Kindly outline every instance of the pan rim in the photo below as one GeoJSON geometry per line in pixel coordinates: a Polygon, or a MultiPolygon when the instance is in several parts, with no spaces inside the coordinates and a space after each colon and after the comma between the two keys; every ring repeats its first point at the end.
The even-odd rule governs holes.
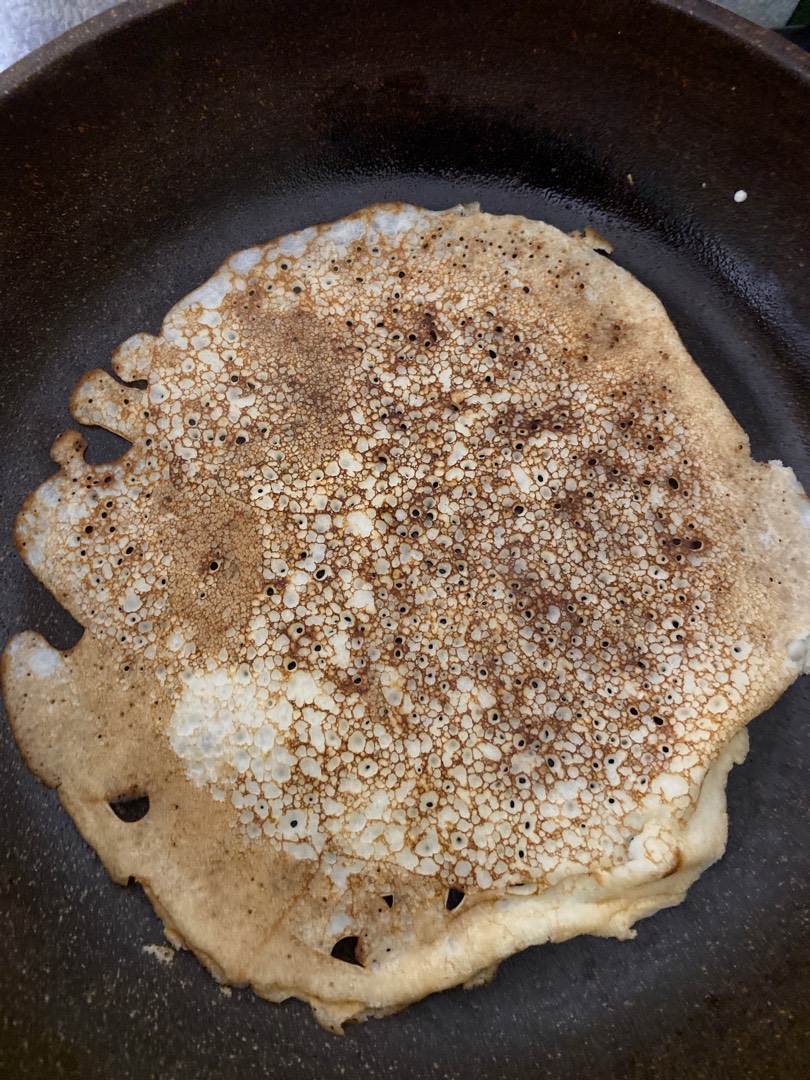
{"type": "MultiPolygon", "coordinates": [[[[162,10],[181,5],[188,6],[192,0],[123,0],[114,6],[67,30],[34,50],[0,73],[0,111],[8,99],[57,63],[75,53],[83,46],[97,42],[114,32],[162,10]]],[[[810,54],[776,33],[708,0],[649,0],[650,8],[665,8],[710,27],[744,46],[765,55],[785,71],[810,85],[810,54]]]]}
{"type": "MultiPolygon", "coordinates": [[[[100,33],[95,41],[92,36],[72,47],[73,52],[69,50],[36,73],[23,85],[17,95],[3,104],[0,98],[0,116],[6,116],[6,130],[10,130],[8,121],[16,111],[22,117],[31,108],[35,116],[39,114],[40,108],[46,97],[51,97],[56,89],[69,81],[72,74],[77,73],[80,78],[76,81],[85,82],[86,77],[84,73],[91,64],[90,81],[91,85],[99,85],[98,80],[113,82],[118,79],[106,66],[102,66],[106,57],[120,53],[123,44],[129,41],[135,43],[146,38],[154,41],[156,32],[160,27],[182,24],[186,13],[198,15],[209,8],[204,4],[202,11],[193,12],[188,3],[178,8],[176,3],[171,5],[165,0],[152,0],[152,4],[141,1],[140,5],[131,3],[123,5],[123,9],[129,13],[135,8],[140,8],[142,14],[128,21],[124,20],[111,26],[108,33],[100,33]],[[16,102],[20,102],[20,109],[15,109],[16,102]],[[121,34],[117,32],[120,24],[121,34]],[[162,8],[167,8],[164,15],[162,8]],[[130,30],[129,22],[133,23],[130,30]]],[[[725,56],[728,61],[737,61],[741,64],[749,63],[760,68],[762,74],[767,73],[768,78],[792,89],[800,100],[806,93],[807,83],[802,81],[801,76],[789,73],[785,68],[766,59],[764,53],[724,35],[722,36],[707,28],[705,23],[689,19],[686,15],[682,17],[674,12],[671,17],[668,8],[678,6],[686,6],[662,2],[657,2],[654,7],[651,3],[648,17],[645,21],[652,37],[654,27],[672,22],[674,29],[680,29],[689,41],[689,34],[709,55],[713,53],[725,56]],[[760,65],[759,57],[763,58],[760,65]]],[[[382,1038],[382,1032],[374,1031],[373,1036],[370,1028],[363,1030],[358,1028],[349,1036],[357,1050],[358,1057],[361,1053],[370,1060],[375,1047],[382,1047],[389,1037],[382,1038]]],[[[278,1029],[280,1042],[283,1038],[284,1056],[290,1059],[298,1048],[292,1043],[285,1027],[281,1026],[285,1021],[271,1019],[268,1014],[264,1027],[264,1033],[271,1033],[278,1029]]],[[[100,1038],[92,1028],[105,1024],[104,1015],[97,1014],[97,1019],[83,1036],[92,1044],[101,1046],[100,1038]]],[[[532,1050],[533,1037],[526,1036],[524,1044],[519,1044],[515,1054],[516,1059],[527,1061],[532,1050]]],[[[427,1013],[418,1021],[405,1017],[406,1022],[414,1025],[412,1030],[416,1030],[427,1020],[425,1030],[429,1029],[430,1022],[433,1015],[440,1017],[449,1014],[449,1009],[447,1014],[443,1012],[427,1013]]],[[[250,1013],[241,1014],[245,1017],[269,1013],[267,1007],[262,1001],[252,1002],[250,1013]]],[[[748,1015],[755,1020],[760,1009],[753,995],[748,1000],[748,1015]]],[[[456,1067],[461,1068],[465,1057],[469,1063],[475,1059],[465,1054],[460,1065],[453,1065],[450,1058],[446,1058],[444,1063],[449,1073],[455,1073],[456,1067]]],[[[138,1053],[137,1045],[140,1040],[128,1035],[123,1046],[128,1046],[129,1053],[138,1053]]],[[[724,1017],[730,1017],[733,1021],[737,1009],[726,1009],[726,1004],[722,1000],[717,1007],[724,1017]]],[[[710,1007],[701,1004],[699,995],[689,1004],[690,1014],[692,1010],[705,1009],[710,1007]]],[[[510,970],[501,976],[502,981],[507,975],[510,979],[523,978],[522,974],[510,970]]],[[[466,1003],[458,1005],[464,1012],[468,1012],[470,1007],[476,1008],[475,1004],[470,1005],[466,1003]]],[[[292,7],[285,4],[279,4],[276,10],[292,11],[292,7]]],[[[717,960],[715,969],[722,974],[725,965],[717,960]]],[[[756,197],[749,202],[746,212],[758,204],[756,197]]],[[[586,1038],[591,1039],[590,1020],[584,1034],[586,1038]]],[[[505,1045],[502,1051],[508,1063],[510,1051],[505,1045]]],[[[693,1031],[706,1032],[707,1028],[703,1025],[694,1027],[693,1031]]],[[[624,1008],[614,1014],[619,1020],[625,1013],[624,1008]]],[[[775,1054],[777,1047],[774,1043],[769,1041],[771,1052],[775,1054]]],[[[34,1024],[26,1019],[25,1027],[32,1029],[34,1024]]],[[[711,1056],[717,1066],[720,1059],[714,1057],[715,1051],[712,1051],[711,1056]]],[[[254,1058],[251,1069],[256,1067],[257,1055],[250,1055],[254,1058]]],[[[632,1043],[636,1041],[624,1034],[625,1041],[632,1043]]],[[[677,932],[678,922],[668,924],[677,932]]],[[[124,898],[120,896],[116,899],[118,904],[124,903],[124,898]]],[[[742,186],[746,186],[746,177],[740,177],[742,186]]],[[[600,1028],[593,1033],[596,1038],[600,1038],[600,1028]]],[[[284,1071],[293,1067],[284,1063],[282,1067],[284,1071]]],[[[674,967],[667,966],[665,970],[669,972],[675,971],[674,967]]],[[[462,1032],[461,1019],[456,1030],[462,1032]]],[[[553,1042],[548,1051],[557,1050],[553,1042]]],[[[522,962],[515,961],[512,967],[518,967],[522,962]]],[[[311,13],[317,10],[313,4],[309,9],[311,13]]],[[[714,990],[718,983],[712,983],[709,988],[714,990]]],[[[418,1060],[413,1063],[418,1072],[419,1064],[418,1060]]],[[[766,969],[765,976],[774,984],[766,969]]],[[[494,1072],[497,1066],[494,1062],[490,1067],[494,1072]]],[[[159,936],[142,940],[159,940],[159,936]]],[[[32,1071],[36,1071],[36,1065],[29,1065],[32,1071]]],[[[543,1071],[542,1066],[538,1064],[538,1073],[543,1071]]],[[[144,1032],[148,1034],[150,1027],[144,1027],[144,1032]]],[[[392,1033],[396,1036],[398,1028],[394,1028],[392,1033]]],[[[66,1048],[70,1052],[71,1046],[69,1041],[66,1048]]],[[[606,1019],[601,1022],[607,1025],[610,1021],[606,1019]]],[[[688,1034],[690,1040],[696,1037],[692,1034],[688,1034]]],[[[678,1061],[673,1052],[669,1051],[673,1058],[678,1061]]],[[[331,1068],[326,1068],[325,1072],[331,1073],[331,1068]]],[[[301,1010],[296,1006],[297,1013],[300,1015],[301,1010]]],[[[700,4],[701,9],[705,8],[706,4],[700,4]]],[[[131,896],[128,904],[133,905],[131,896]]],[[[767,755],[765,761],[771,764],[767,755]]],[[[728,1048],[732,1049],[729,1038],[728,1048]]],[[[760,1032],[764,1033],[763,1028],[759,1027],[760,1032]]],[[[72,988],[68,986],[67,989],[70,993],[72,988]]],[[[756,195],[752,185],[752,194],[756,195]]],[[[774,777],[780,775],[774,771],[774,777]]],[[[140,957],[140,950],[135,957],[140,957]]],[[[162,307],[158,313],[163,314],[162,307]]],[[[158,966],[160,974],[163,969],[158,966]]],[[[129,1028],[133,1032],[138,1029],[129,1028]]],[[[45,794],[42,789],[39,794],[45,794]]],[[[631,1047],[635,1053],[636,1047],[631,1047]]],[[[148,963],[155,963],[152,959],[148,963]]],[[[77,1038],[74,1034],[71,1039],[77,1038]]],[[[504,1072],[507,1071],[504,1063],[504,1072]]],[[[313,1070],[318,1066],[313,1065],[313,1070]]],[[[732,212],[736,212],[732,206],[732,212]]]]}

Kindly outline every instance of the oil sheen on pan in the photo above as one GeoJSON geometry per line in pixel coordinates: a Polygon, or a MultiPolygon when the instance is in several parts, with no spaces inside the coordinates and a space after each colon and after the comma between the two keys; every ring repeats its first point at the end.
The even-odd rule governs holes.
{"type": "Polygon", "coordinates": [[[587,933],[629,938],[637,920],[678,901],[726,845],[726,774],[747,753],[746,725],[807,668],[810,615],[810,505],[789,467],[752,461],[746,436],[686,352],[658,299],[594,248],[594,234],[569,236],[541,223],[459,207],[438,213],[392,203],[239,253],[169,312],[159,336],[137,335],[118,348],[108,372],[87,373],[71,399],[75,420],[115,431],[132,444],[116,463],[90,466],[81,435],[68,431],[52,447],[59,471],[30,496],[18,516],[15,539],[27,565],[86,630],[76,648],[60,653],[33,632],[12,638],[3,655],[4,690],[14,733],[29,766],[58,796],[116,881],[140,880],[174,944],[190,948],[221,982],[251,986],[267,999],[304,998],[326,1027],[391,1012],[436,990],[486,980],[503,958],[525,947],[587,933]]]}

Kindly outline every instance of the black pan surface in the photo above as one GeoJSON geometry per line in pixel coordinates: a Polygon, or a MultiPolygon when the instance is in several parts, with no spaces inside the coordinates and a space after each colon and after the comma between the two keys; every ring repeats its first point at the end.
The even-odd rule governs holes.
{"type": "MultiPolygon", "coordinates": [[[[523,213],[568,229],[590,225],[615,244],[614,257],[661,296],[693,355],[750,434],[756,456],[783,458],[810,487],[810,432],[808,67],[801,53],[767,33],[695,0],[597,3],[352,0],[339,4],[300,0],[127,3],[53,43],[0,78],[0,515],[0,639],[25,628],[36,628],[64,648],[81,632],[34,580],[12,549],[10,525],[23,496],[52,471],[47,448],[70,423],[66,404],[75,381],[133,331],[156,331],[164,313],[233,251],[382,199],[405,199],[435,208],[478,199],[485,210],[523,213]]],[[[587,938],[527,951],[505,963],[492,986],[437,995],[392,1018],[348,1030],[343,1040],[323,1033],[297,1001],[276,1008],[241,990],[226,997],[188,953],[163,966],[142,946],[161,942],[161,927],[140,889],[114,886],[56,801],[23,767],[4,722],[0,735],[0,1076],[12,1078],[434,1077],[438,1078],[789,1077],[805,1075],[810,1030],[807,807],[810,680],[804,679],[751,727],[752,754],[729,782],[730,834],[727,856],[695,885],[684,904],[643,923],[631,944],[587,938]]],[[[91,432],[91,460],[115,457],[122,441],[91,432]]]]}

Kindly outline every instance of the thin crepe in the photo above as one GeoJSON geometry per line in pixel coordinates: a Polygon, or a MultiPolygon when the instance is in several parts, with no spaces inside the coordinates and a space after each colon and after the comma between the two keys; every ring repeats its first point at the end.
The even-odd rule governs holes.
{"type": "Polygon", "coordinates": [[[434,213],[397,203],[239,253],[169,313],[158,338],[139,334],[117,350],[113,377],[97,370],[83,378],[71,401],[76,420],[120,433],[133,446],[114,464],[87,465],[82,436],[70,431],[53,446],[60,471],[28,498],[15,535],[26,563],[87,630],[76,649],[61,655],[34,633],[13,638],[3,658],[4,688],[15,736],[30,766],[59,796],[116,881],[141,880],[172,940],[189,946],[221,981],[252,986],[267,998],[302,997],[326,1026],[389,1012],[444,986],[481,981],[502,958],[530,944],[587,932],[627,937],[635,920],[677,901],[725,846],[725,777],[746,750],[745,726],[806,669],[810,628],[810,507],[789,468],[752,462],[746,437],[685,351],[657,298],[583,239],[523,218],[486,216],[473,207],[434,213]]]}

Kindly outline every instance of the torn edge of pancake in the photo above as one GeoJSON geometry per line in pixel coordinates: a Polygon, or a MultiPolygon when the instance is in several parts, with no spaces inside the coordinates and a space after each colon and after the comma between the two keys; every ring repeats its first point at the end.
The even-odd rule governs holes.
{"type": "Polygon", "coordinates": [[[581,241],[588,247],[598,253],[608,256],[612,254],[614,247],[612,243],[601,235],[594,229],[588,226],[581,230],[574,230],[569,233],[571,237],[581,241]]]}
{"type": "Polygon", "coordinates": [[[600,886],[587,874],[585,880],[569,879],[536,896],[494,898],[472,909],[469,924],[454,931],[476,939],[474,952],[482,965],[460,977],[452,962],[456,939],[451,931],[425,955],[417,954],[405,971],[397,972],[397,982],[404,999],[398,1003],[360,1004],[356,1001],[336,1002],[308,999],[321,1026],[340,1034],[345,1024],[385,1017],[426,996],[460,984],[469,990],[486,984],[494,977],[502,960],[531,946],[562,942],[583,934],[627,940],[636,936],[635,923],[662,910],[679,904],[700,875],[723,856],[727,840],[726,784],[731,767],[744,761],[749,745],[747,729],[741,730],[727,743],[707,771],[693,814],[673,839],[671,868],[662,875],[646,876],[631,864],[643,864],[643,836],[635,839],[639,858],[604,875],[607,880],[600,886]],[[444,963],[444,977],[439,980],[435,969],[444,963]],[[635,873],[638,879],[626,884],[621,879],[631,879],[635,873]]]}

